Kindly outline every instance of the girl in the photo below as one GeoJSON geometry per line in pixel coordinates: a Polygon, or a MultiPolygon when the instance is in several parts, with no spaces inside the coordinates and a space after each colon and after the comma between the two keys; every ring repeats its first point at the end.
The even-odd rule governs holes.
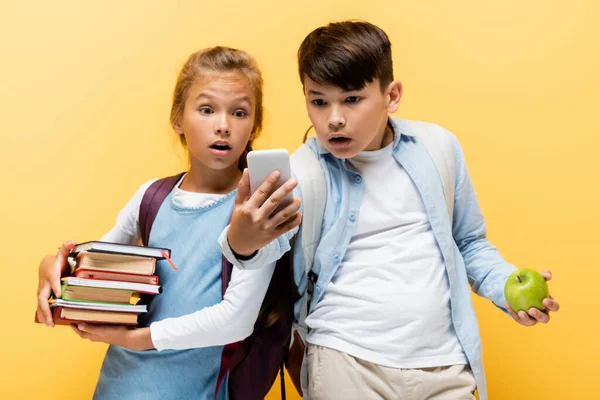
{"type": "MultiPolygon", "coordinates": [[[[84,338],[111,343],[104,360],[94,395],[94,399],[112,399],[125,396],[131,399],[160,399],[214,398],[224,344],[242,340],[251,333],[274,269],[274,263],[255,271],[242,271],[234,268],[227,291],[221,299],[221,252],[216,239],[227,224],[234,206],[248,200],[235,195],[238,182],[246,182],[245,157],[262,126],[262,78],[254,60],[245,52],[228,48],[216,47],[191,54],[180,73],[175,87],[171,112],[171,124],[189,154],[189,169],[163,203],[156,217],[149,239],[149,246],[171,248],[176,271],[165,261],[157,262],[157,274],[164,292],[151,301],[148,312],[141,315],[138,329],[81,324],[73,329],[84,338]],[[165,350],[173,347],[190,349],[185,351],[165,350]],[[163,351],[141,351],[155,348],[163,351]]],[[[300,224],[299,198],[280,212],[274,212],[280,200],[296,186],[295,180],[272,192],[279,176],[276,171],[250,199],[263,205],[263,210],[270,218],[272,240],[300,224]]],[[[76,242],[66,241],[56,256],[47,256],[40,265],[40,277],[38,293],[38,318],[50,327],[53,323],[47,300],[51,290],[60,295],[60,276],[66,268],[68,255],[76,242]]],[[[147,182],[137,191],[118,216],[115,227],[103,237],[103,241],[137,244],[141,238],[138,217],[141,199],[152,182],[147,182]]],[[[227,399],[227,390],[220,389],[217,394],[218,399],[227,399]]]]}

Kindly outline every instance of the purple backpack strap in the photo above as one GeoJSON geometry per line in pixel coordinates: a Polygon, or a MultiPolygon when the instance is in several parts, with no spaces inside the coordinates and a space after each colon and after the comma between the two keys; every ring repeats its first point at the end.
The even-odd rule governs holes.
{"type": "Polygon", "coordinates": [[[144,246],[148,245],[150,233],[153,223],[161,206],[165,199],[179,181],[184,174],[183,172],[177,175],[157,180],[150,185],[143,196],[139,211],[139,225],[142,242],[144,246]]]}

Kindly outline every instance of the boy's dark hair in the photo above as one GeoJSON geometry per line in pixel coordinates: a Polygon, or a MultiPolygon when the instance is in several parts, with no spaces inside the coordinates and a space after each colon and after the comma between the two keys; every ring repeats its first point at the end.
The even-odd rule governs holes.
{"type": "Polygon", "coordinates": [[[337,86],[345,90],[359,90],[375,79],[379,79],[382,91],[393,79],[393,69],[391,51],[391,44],[388,37],[384,31],[371,23],[360,21],[344,21],[334,23],[315,29],[304,39],[298,51],[298,59],[300,79],[303,83],[305,74],[318,84],[323,85],[329,84],[337,86]]]}

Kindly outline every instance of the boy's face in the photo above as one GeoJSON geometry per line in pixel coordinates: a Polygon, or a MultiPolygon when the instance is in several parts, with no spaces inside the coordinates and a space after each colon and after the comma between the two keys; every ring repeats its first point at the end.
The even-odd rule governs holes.
{"type": "Polygon", "coordinates": [[[305,74],[303,82],[308,114],[319,140],[325,148],[337,158],[345,159],[352,158],[362,151],[377,150],[394,141],[391,129],[387,128],[388,114],[397,111],[401,95],[401,85],[399,81],[394,81],[382,92],[379,80],[368,83],[360,90],[345,91],[338,86],[317,84],[305,74]]]}

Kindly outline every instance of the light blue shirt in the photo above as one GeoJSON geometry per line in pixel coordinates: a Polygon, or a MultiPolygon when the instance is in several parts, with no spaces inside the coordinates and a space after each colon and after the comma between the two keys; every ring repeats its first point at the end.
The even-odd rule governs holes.
{"type": "MultiPolygon", "coordinates": [[[[172,260],[178,269],[174,270],[165,260],[157,261],[155,274],[159,276],[159,283],[163,289],[162,294],[153,297],[148,306],[148,312],[139,316],[139,327],[146,327],[155,321],[179,317],[216,304],[222,300],[222,254],[217,244],[218,233],[226,226],[232,211],[236,192],[235,191],[208,205],[199,207],[183,206],[173,201],[173,191],[169,194],[160,207],[150,234],[149,245],[172,249],[172,260]]],[[[223,346],[215,346],[185,350],[143,351],[133,351],[112,344],[107,350],[93,398],[99,400],[125,399],[129,400],[208,399],[226,400],[228,396],[228,377],[223,380],[219,394],[215,396],[218,375],[220,370],[223,346]]]]}
{"type": "MultiPolygon", "coordinates": [[[[487,394],[483,364],[481,342],[477,320],[470,296],[470,288],[479,295],[491,300],[495,305],[503,310],[505,301],[503,289],[508,276],[515,270],[487,240],[485,222],[472,185],[461,146],[455,137],[449,132],[453,145],[456,164],[456,172],[453,223],[450,223],[441,180],[435,165],[426,148],[414,135],[414,129],[425,129],[429,125],[396,118],[389,118],[394,130],[393,156],[409,175],[421,195],[433,233],[442,254],[449,284],[452,324],[476,379],[478,392],[481,400],[487,399],[487,394]]],[[[343,258],[353,233],[363,194],[363,183],[361,175],[349,168],[346,162],[333,156],[314,137],[306,142],[317,156],[325,175],[327,187],[327,200],[322,229],[322,236],[316,252],[312,271],[318,276],[309,308],[309,314],[321,299],[343,258]]],[[[289,234],[281,237],[264,248],[251,260],[242,262],[231,260],[237,267],[254,268],[277,259],[290,249],[289,234]]],[[[307,283],[302,252],[298,244],[294,253],[295,279],[301,293],[305,292],[307,283]]],[[[297,302],[295,312],[298,319],[301,301],[297,302]]],[[[302,228],[300,227],[299,237],[297,242],[301,242],[302,228]]]]}

